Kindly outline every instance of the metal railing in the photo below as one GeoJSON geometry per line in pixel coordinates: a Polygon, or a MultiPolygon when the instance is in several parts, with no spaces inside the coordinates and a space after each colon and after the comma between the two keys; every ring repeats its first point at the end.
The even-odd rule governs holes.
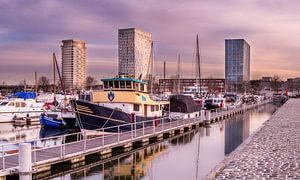
{"type": "Polygon", "coordinates": [[[32,161],[33,165],[39,165],[47,162],[59,160],[85,153],[97,151],[110,147],[116,146],[121,143],[131,142],[137,140],[167,131],[202,122],[206,120],[222,116],[234,112],[253,108],[269,102],[270,101],[264,101],[259,103],[243,105],[236,108],[229,108],[212,110],[203,110],[199,112],[197,117],[173,120],[168,117],[152,119],[147,121],[135,122],[88,131],[83,131],[76,133],[44,138],[34,139],[27,141],[17,142],[2,144],[1,147],[2,152],[0,158],[2,162],[0,166],[0,170],[6,170],[18,168],[18,147],[20,143],[29,142],[32,146],[32,161]],[[9,150],[13,148],[15,150],[9,150]]]}

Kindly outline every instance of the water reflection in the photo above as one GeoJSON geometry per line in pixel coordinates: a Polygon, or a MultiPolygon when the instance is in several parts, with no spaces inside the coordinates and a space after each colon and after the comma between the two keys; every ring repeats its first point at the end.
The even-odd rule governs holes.
{"type": "MultiPolygon", "coordinates": [[[[75,165],[76,169],[71,169],[70,164],[67,168],[66,164],[54,167],[44,179],[137,179],[143,179],[147,180],[156,179],[200,179],[208,173],[230,153],[266,121],[277,108],[276,106],[270,104],[244,113],[227,120],[215,123],[205,128],[201,128],[159,143],[153,144],[147,147],[134,150],[125,154],[114,156],[104,160],[98,155],[94,155],[86,158],[85,162],[75,165]]],[[[10,133],[14,134],[18,132],[22,138],[43,137],[66,133],[62,130],[54,130],[52,131],[38,127],[14,127],[10,124],[5,126],[0,126],[0,140],[7,142],[13,140],[14,135],[9,135],[10,133]]],[[[60,143],[58,142],[50,142],[53,143],[60,143]]]]}

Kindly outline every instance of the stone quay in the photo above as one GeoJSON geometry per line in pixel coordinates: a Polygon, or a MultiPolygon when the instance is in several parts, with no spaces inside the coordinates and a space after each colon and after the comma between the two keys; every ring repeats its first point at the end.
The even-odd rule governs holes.
{"type": "Polygon", "coordinates": [[[255,132],[243,143],[234,151],[230,154],[210,173],[204,178],[209,179],[300,179],[300,99],[290,99],[280,108],[275,112],[269,120],[264,123],[264,125],[255,132]]]}

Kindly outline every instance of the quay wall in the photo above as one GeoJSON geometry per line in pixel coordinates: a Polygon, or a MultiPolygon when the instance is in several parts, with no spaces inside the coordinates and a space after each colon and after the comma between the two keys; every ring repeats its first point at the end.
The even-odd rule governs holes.
{"type": "Polygon", "coordinates": [[[300,179],[300,99],[290,99],[272,115],[270,119],[263,124],[263,126],[256,131],[234,151],[229,155],[212,171],[204,178],[207,179],[264,179],[300,179]]]}

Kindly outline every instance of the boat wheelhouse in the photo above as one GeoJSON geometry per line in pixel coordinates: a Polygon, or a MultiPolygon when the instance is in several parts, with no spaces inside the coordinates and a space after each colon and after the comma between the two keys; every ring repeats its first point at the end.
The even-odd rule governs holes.
{"type": "Polygon", "coordinates": [[[152,100],[149,95],[147,91],[147,83],[143,81],[137,79],[124,77],[119,77],[121,78],[116,78],[102,79],[104,87],[102,91],[93,91],[92,96],[92,101],[97,104],[106,107],[112,108],[116,108],[123,111],[127,113],[133,113],[138,116],[149,117],[162,116],[164,111],[163,110],[168,104],[168,102],[156,101],[152,100]]]}

